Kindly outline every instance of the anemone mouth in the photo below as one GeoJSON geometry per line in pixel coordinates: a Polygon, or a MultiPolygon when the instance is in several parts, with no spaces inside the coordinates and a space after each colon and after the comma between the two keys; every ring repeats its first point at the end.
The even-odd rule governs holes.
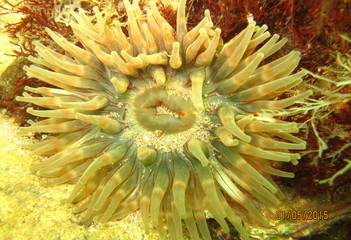
{"type": "Polygon", "coordinates": [[[178,96],[168,93],[165,87],[159,86],[148,89],[142,93],[136,95],[133,102],[134,114],[138,123],[144,128],[149,131],[157,131],[163,134],[171,134],[185,131],[191,128],[196,123],[196,112],[191,100],[187,100],[178,96]]]}
{"type": "Polygon", "coordinates": [[[133,83],[137,90],[131,90],[127,101],[126,114],[125,118],[127,127],[123,132],[123,136],[127,139],[132,139],[137,146],[147,146],[164,153],[176,152],[183,154],[184,147],[191,139],[196,138],[208,143],[210,134],[209,130],[214,128],[214,124],[204,111],[198,111],[195,106],[193,101],[191,89],[184,85],[182,73],[177,75],[163,85],[158,85],[156,81],[152,80],[147,81],[141,84],[133,83]]]}

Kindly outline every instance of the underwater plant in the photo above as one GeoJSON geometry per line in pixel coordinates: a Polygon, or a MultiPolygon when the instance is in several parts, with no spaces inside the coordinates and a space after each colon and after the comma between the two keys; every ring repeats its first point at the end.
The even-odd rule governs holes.
{"type": "Polygon", "coordinates": [[[273,165],[277,162],[297,164],[300,157],[298,151],[306,148],[306,142],[292,134],[299,132],[299,124],[278,119],[279,113],[308,97],[312,91],[299,92],[290,90],[300,83],[306,71],[293,72],[301,59],[297,50],[274,60],[274,55],[287,41],[269,33],[266,26],[256,26],[255,22],[250,22],[244,30],[225,44],[221,39],[221,30],[213,26],[209,10],[205,12],[205,16],[197,26],[188,31],[185,11],[186,1],[180,0],[177,12],[176,30],[162,17],[155,3],[151,2],[145,13],[135,0],[132,5],[128,0],[123,0],[129,20],[122,22],[115,18],[111,18],[113,10],[108,8],[101,10],[94,8],[94,14],[89,14],[83,10],[67,10],[72,20],[69,24],[80,43],[72,43],[58,33],[47,28],[46,32],[65,51],[64,55],[36,41],[35,48],[39,56],[28,58],[35,64],[24,68],[28,76],[39,79],[53,87],[24,87],[27,92],[15,99],[37,105],[42,109],[29,108],[28,113],[45,119],[19,129],[20,133],[52,133],[47,139],[27,147],[33,149],[32,154],[45,156],[46,160],[32,165],[31,170],[43,177],[54,178],[43,185],[50,186],[65,183],[76,183],[73,191],[67,199],[68,203],[80,203],[77,212],[87,211],[82,221],[88,224],[95,220],[102,222],[120,219],[133,211],[140,210],[146,233],[152,225],[164,237],[164,220],[172,239],[183,239],[183,221],[192,239],[204,238],[212,239],[205,219],[208,212],[227,233],[229,229],[226,219],[236,228],[243,238],[247,238],[240,215],[233,202],[241,205],[250,216],[267,226],[267,221],[256,207],[254,199],[275,207],[284,196],[270,176],[293,178],[295,174],[277,169],[273,165]]]}

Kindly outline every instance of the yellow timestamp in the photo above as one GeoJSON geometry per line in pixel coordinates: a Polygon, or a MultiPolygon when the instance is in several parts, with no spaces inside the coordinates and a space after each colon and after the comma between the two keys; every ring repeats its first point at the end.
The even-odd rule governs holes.
{"type": "Polygon", "coordinates": [[[329,219],[329,212],[326,210],[286,210],[288,211],[282,210],[277,210],[275,213],[275,219],[278,220],[325,220],[329,219]]]}

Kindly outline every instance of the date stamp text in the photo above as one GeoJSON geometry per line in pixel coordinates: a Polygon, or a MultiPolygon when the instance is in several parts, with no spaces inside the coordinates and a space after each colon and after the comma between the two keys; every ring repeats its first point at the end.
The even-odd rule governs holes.
{"type": "Polygon", "coordinates": [[[326,220],[330,217],[328,211],[324,210],[277,210],[275,213],[275,219],[278,220],[326,220]]]}

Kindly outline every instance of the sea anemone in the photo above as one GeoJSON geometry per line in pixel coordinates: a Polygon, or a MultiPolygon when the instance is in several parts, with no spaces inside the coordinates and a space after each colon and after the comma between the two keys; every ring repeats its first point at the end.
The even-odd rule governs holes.
{"type": "Polygon", "coordinates": [[[50,29],[45,30],[63,50],[63,54],[37,42],[36,47],[39,57],[28,58],[36,64],[25,68],[27,75],[45,82],[53,87],[24,88],[30,93],[17,97],[18,101],[32,103],[42,108],[38,109],[29,108],[28,113],[45,119],[19,129],[21,133],[39,132],[50,133],[49,138],[31,146],[33,154],[45,156],[46,160],[32,165],[31,170],[43,177],[54,178],[43,185],[50,186],[65,183],[76,183],[73,191],[67,199],[68,203],[80,203],[77,212],[87,210],[83,222],[88,224],[95,220],[102,222],[120,219],[133,211],[140,210],[146,232],[155,226],[163,238],[165,224],[172,239],[183,239],[182,221],[193,239],[199,239],[199,232],[204,239],[212,239],[205,219],[208,215],[214,218],[225,231],[229,231],[226,219],[239,231],[242,237],[246,237],[240,216],[232,203],[237,203],[255,219],[266,225],[267,221],[256,207],[253,198],[269,205],[278,205],[283,195],[269,175],[292,178],[294,174],[277,169],[272,166],[274,162],[290,162],[297,165],[300,155],[297,150],[305,149],[307,143],[291,133],[299,133],[299,124],[276,118],[280,112],[310,95],[311,90],[298,94],[290,89],[299,84],[305,74],[304,70],[293,73],[300,60],[300,52],[293,51],[286,55],[271,61],[267,58],[279,51],[287,40],[269,33],[266,26],[259,27],[252,22],[238,35],[224,45],[221,39],[221,30],[213,26],[209,11],[205,11],[204,19],[195,27],[188,32],[185,10],[186,0],[181,0],[177,11],[176,30],[162,17],[153,1],[144,13],[135,0],[132,5],[128,0],[124,0],[128,20],[123,22],[111,17],[111,9],[100,10],[95,6],[93,15],[82,10],[68,12],[72,19],[70,25],[79,42],[74,44],[50,29]]]}

